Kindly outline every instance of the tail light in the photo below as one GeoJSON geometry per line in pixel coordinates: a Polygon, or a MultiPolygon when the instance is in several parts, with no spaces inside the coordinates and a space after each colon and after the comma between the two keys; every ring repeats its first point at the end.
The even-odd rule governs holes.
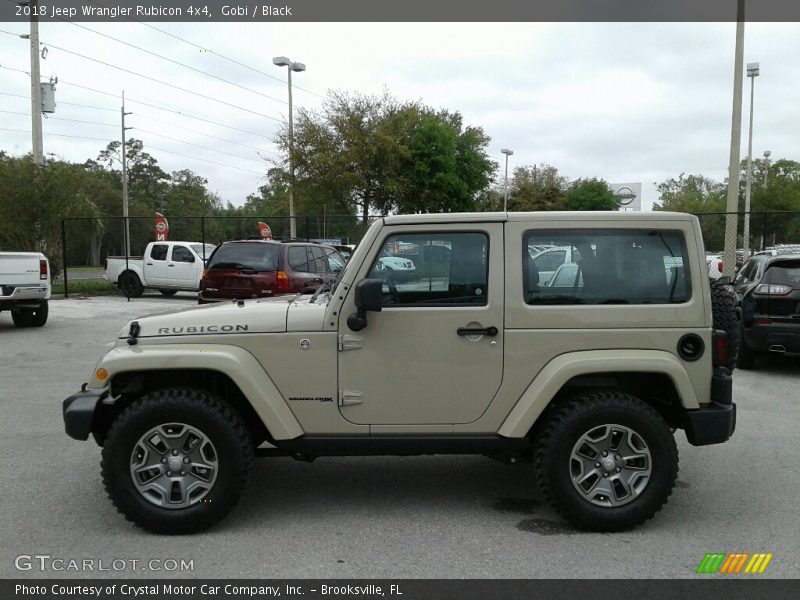
{"type": "Polygon", "coordinates": [[[287,274],[283,271],[276,271],[276,293],[283,293],[289,291],[289,279],[287,274]]]}
{"type": "Polygon", "coordinates": [[[208,269],[203,269],[201,277],[203,279],[207,278],[208,274],[208,269]]]}
{"type": "Polygon", "coordinates": [[[40,269],[39,271],[40,275],[40,280],[45,280],[48,278],[48,274],[47,261],[42,259],[41,261],[40,259],[40,269]]]}
{"type": "Polygon", "coordinates": [[[104,261],[104,270],[107,270],[108,268],[108,261],[107,257],[104,261]]]}
{"type": "Polygon", "coordinates": [[[720,273],[723,273],[724,271],[724,266],[723,261],[719,260],[718,263],[717,268],[720,273]]]}
{"type": "Polygon", "coordinates": [[[728,361],[728,338],[727,333],[721,330],[715,330],[712,337],[713,349],[712,358],[713,362],[713,366],[726,366],[728,361]]]}
{"type": "Polygon", "coordinates": [[[753,295],[761,296],[776,295],[780,296],[787,295],[791,292],[793,288],[787,285],[773,284],[759,284],[753,292],[753,295]]]}

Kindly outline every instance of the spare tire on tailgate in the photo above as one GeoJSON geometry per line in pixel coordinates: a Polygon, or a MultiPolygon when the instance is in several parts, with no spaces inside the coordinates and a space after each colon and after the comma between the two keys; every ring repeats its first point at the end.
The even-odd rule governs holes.
{"type": "Polygon", "coordinates": [[[732,371],[735,365],[739,349],[741,332],[739,313],[737,309],[737,297],[736,293],[731,285],[712,280],[710,282],[712,306],[713,329],[725,331],[727,335],[727,358],[725,366],[732,371]]]}

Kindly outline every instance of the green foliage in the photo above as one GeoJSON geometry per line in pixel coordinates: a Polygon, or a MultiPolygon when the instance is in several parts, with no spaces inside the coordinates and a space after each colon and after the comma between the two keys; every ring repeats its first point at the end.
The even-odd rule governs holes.
{"type": "MultiPolygon", "coordinates": [[[[476,210],[478,197],[488,186],[496,166],[485,154],[489,139],[480,128],[464,127],[460,114],[434,110],[419,103],[400,103],[388,94],[380,96],[349,95],[332,91],[318,114],[300,109],[294,132],[294,162],[297,185],[315,204],[337,209],[346,214],[357,212],[365,223],[370,212],[439,212],[476,210]]],[[[278,144],[288,153],[288,132],[285,128],[278,136],[278,144]]]]}
{"type": "Polygon", "coordinates": [[[595,211],[618,210],[619,206],[619,200],[604,180],[595,178],[589,179],[579,179],[574,181],[569,187],[566,193],[565,204],[566,210],[575,211],[595,211]]]}

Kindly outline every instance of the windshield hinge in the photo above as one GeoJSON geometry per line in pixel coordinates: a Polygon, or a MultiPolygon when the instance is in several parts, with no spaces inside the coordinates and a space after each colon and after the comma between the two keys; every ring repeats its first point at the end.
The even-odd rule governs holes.
{"type": "Polygon", "coordinates": [[[354,405],[362,403],[363,393],[358,391],[352,390],[341,390],[339,397],[339,406],[347,406],[354,405]]]}
{"type": "Polygon", "coordinates": [[[361,349],[363,347],[362,343],[363,339],[362,337],[344,334],[339,336],[338,345],[338,350],[341,351],[361,349]]]}

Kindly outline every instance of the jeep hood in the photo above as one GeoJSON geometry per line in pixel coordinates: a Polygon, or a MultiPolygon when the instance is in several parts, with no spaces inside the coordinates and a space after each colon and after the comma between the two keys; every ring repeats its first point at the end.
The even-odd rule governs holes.
{"type": "Polygon", "coordinates": [[[139,327],[138,338],[173,337],[208,335],[213,336],[231,334],[256,333],[279,333],[287,331],[287,315],[291,297],[235,302],[197,307],[187,310],[167,312],[137,319],[129,322],[120,330],[118,338],[129,338],[132,323],[138,323],[139,327]]]}

